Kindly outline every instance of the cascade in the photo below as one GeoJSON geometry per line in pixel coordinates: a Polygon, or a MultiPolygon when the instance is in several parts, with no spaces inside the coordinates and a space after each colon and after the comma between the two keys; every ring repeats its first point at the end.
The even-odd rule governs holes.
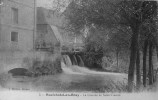
{"type": "MultiPolygon", "coordinates": [[[[61,63],[62,69],[64,73],[71,74],[77,74],[84,75],[88,74],[99,75],[111,74],[111,72],[106,72],[106,73],[93,70],[91,70],[85,67],[81,67],[77,65],[76,64],[79,63],[79,65],[84,65],[84,63],[81,57],[82,56],[68,55],[63,55],[62,58],[63,56],[61,63]],[[78,62],[77,61],[76,57],[77,58],[81,60],[78,62]],[[75,63],[75,66],[74,64],[75,63]]],[[[121,75],[119,73],[115,73],[115,75],[121,75]]]]}
{"type": "Polygon", "coordinates": [[[74,61],[73,65],[78,65],[78,63],[75,55],[73,55],[73,61],[74,61]]]}
{"type": "Polygon", "coordinates": [[[72,66],[72,62],[69,56],[67,55],[65,55],[66,63],[67,61],[67,66],[70,66],[68,67],[72,66]]]}
{"type": "Polygon", "coordinates": [[[61,60],[66,66],[66,63],[67,65],[66,60],[64,56],[66,55],[63,55],[61,60]]]}
{"type": "Polygon", "coordinates": [[[78,58],[78,62],[79,66],[84,67],[84,63],[80,55],[77,55],[76,58],[78,58]]]}

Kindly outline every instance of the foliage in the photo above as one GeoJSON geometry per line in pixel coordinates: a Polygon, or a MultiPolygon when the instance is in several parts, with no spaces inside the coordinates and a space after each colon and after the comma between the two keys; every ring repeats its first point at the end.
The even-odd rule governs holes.
{"type": "Polygon", "coordinates": [[[54,74],[59,73],[61,72],[61,68],[60,61],[59,59],[54,60],[56,61],[47,60],[41,61],[37,58],[35,59],[34,59],[32,67],[33,71],[33,74],[34,72],[35,76],[44,75],[50,75],[54,74]]]}
{"type": "Polygon", "coordinates": [[[26,68],[26,65],[28,69],[29,67],[29,71],[33,73],[33,76],[47,75],[58,74],[56,73],[61,73],[62,69],[61,71],[60,58],[56,58],[55,60],[49,59],[45,59],[45,57],[43,61],[40,57],[31,58],[27,57],[25,58],[24,58],[23,62],[23,66],[24,64],[26,68]]]}
{"type": "Polygon", "coordinates": [[[99,66],[101,63],[101,62],[103,55],[106,56],[106,54],[107,54],[112,51],[114,54],[116,50],[117,51],[120,51],[125,49],[128,50],[129,48],[130,41],[131,35],[130,31],[131,32],[129,27],[122,26],[118,25],[120,26],[115,25],[116,23],[116,15],[114,19],[114,12],[116,9],[113,5],[118,2],[115,2],[107,0],[74,0],[69,6],[69,13],[65,15],[67,17],[69,21],[68,26],[73,31],[76,33],[84,34],[82,30],[85,30],[85,28],[88,28],[88,34],[86,38],[85,44],[86,44],[85,48],[87,53],[85,59],[89,64],[89,66],[94,64],[95,63],[100,63],[99,66]],[[96,56],[98,53],[100,56],[98,59],[96,56]],[[89,53],[90,51],[90,55],[89,53]]]}
{"type": "Polygon", "coordinates": [[[10,74],[6,73],[1,73],[0,76],[0,86],[4,87],[6,82],[11,79],[12,76],[10,74]]]}
{"type": "MultiPolygon", "coordinates": [[[[128,80],[126,79],[123,80],[125,81],[119,82],[120,81],[117,82],[110,80],[107,85],[108,86],[105,86],[101,89],[99,90],[107,93],[124,93],[128,92],[128,86],[126,81],[128,80]]],[[[136,86],[135,87],[136,89],[136,86]]]]}
{"type": "Polygon", "coordinates": [[[65,10],[65,8],[69,2],[68,0],[52,0],[52,9],[56,11],[61,12],[64,8],[65,10]]]}
{"type": "Polygon", "coordinates": [[[111,23],[111,20],[115,20],[110,18],[114,18],[111,16],[115,16],[112,14],[114,14],[112,10],[115,8],[111,8],[113,3],[114,2],[110,2],[110,0],[73,0],[69,6],[68,8],[70,11],[66,14],[65,15],[68,20],[69,21],[68,26],[71,30],[77,33],[81,33],[81,30],[85,28],[86,27],[84,26],[89,27],[95,26],[97,28],[101,28],[101,27],[105,28],[105,26],[106,26],[110,27],[111,23]]]}
{"type": "MultiPolygon", "coordinates": [[[[66,16],[69,22],[68,24],[68,28],[69,28],[76,33],[85,34],[83,33],[86,33],[81,30],[85,30],[85,27],[89,29],[87,33],[89,33],[87,38],[86,38],[88,41],[86,46],[87,50],[91,52],[91,51],[99,53],[100,51],[105,54],[105,52],[110,53],[106,51],[111,51],[116,52],[117,56],[117,60],[120,51],[126,51],[130,50],[130,58],[128,74],[128,81],[129,91],[132,91],[134,78],[135,66],[137,55],[140,49],[141,48],[142,48],[144,44],[143,45],[144,40],[149,39],[152,44],[156,44],[157,45],[156,39],[157,35],[156,30],[157,32],[156,25],[157,3],[156,1],[152,1],[126,0],[117,0],[119,1],[113,0],[73,0],[73,1],[69,7],[70,11],[66,16]],[[144,37],[142,38],[140,40],[140,37],[144,37]],[[109,32],[105,31],[108,30],[109,32]],[[98,31],[95,30],[100,30],[98,31]]],[[[97,62],[94,55],[90,55],[89,57],[91,57],[90,61],[93,62],[93,61],[97,62]]]]}
{"type": "Polygon", "coordinates": [[[93,45],[89,45],[85,47],[88,48],[86,50],[83,59],[84,57],[83,61],[84,60],[86,66],[90,68],[101,68],[101,63],[103,55],[102,50],[102,49],[95,50],[94,46],[93,45]]]}

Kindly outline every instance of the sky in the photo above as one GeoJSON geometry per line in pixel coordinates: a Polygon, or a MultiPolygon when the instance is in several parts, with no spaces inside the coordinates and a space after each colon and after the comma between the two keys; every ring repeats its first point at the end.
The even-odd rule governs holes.
{"type": "Polygon", "coordinates": [[[37,0],[37,6],[39,6],[42,7],[40,6],[45,7],[51,7],[52,1],[53,0],[37,0]]]}
{"type": "MultiPolygon", "coordinates": [[[[52,8],[54,6],[53,3],[54,0],[37,0],[37,6],[39,7],[52,8]]],[[[66,5],[68,5],[68,2],[70,0],[65,0],[67,3],[66,5]]],[[[65,8],[63,8],[62,10],[63,12],[65,8]]],[[[64,0],[63,0],[63,1],[64,1],[64,0]]]]}

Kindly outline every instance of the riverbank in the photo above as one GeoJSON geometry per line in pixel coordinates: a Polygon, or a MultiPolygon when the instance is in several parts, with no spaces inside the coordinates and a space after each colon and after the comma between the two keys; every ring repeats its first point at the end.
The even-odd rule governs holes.
{"type": "MultiPolygon", "coordinates": [[[[51,75],[47,76],[43,76],[36,78],[20,77],[12,78],[6,81],[3,85],[6,89],[17,90],[35,91],[44,91],[53,92],[51,91],[58,92],[89,92],[100,93],[109,92],[112,90],[113,92],[117,92],[115,87],[110,84],[112,84],[114,85],[112,80],[115,80],[116,84],[119,82],[122,83],[120,82],[127,81],[123,78],[126,78],[126,75],[115,74],[111,73],[97,74],[73,74],[61,73],[63,74],[51,75]]],[[[123,83],[121,84],[125,85],[127,84],[123,83]]]]}
{"type": "MultiPolygon", "coordinates": [[[[21,91],[25,91],[36,92],[34,91],[43,92],[76,92],[83,93],[87,92],[92,93],[127,93],[127,76],[126,74],[112,73],[103,73],[105,74],[99,72],[99,73],[80,74],[76,73],[70,73],[72,74],[65,73],[54,75],[42,76],[34,78],[28,77],[13,77],[3,82],[3,85],[1,84],[0,90],[6,90],[21,91]]],[[[142,92],[150,92],[154,93],[158,91],[158,82],[157,82],[151,86],[147,86],[146,88],[143,88],[139,91],[142,92]]]]}

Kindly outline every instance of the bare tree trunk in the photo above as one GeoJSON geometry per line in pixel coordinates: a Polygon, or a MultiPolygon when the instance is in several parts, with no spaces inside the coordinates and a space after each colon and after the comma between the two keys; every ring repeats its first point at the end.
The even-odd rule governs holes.
{"type": "Polygon", "coordinates": [[[136,84],[138,91],[139,89],[141,84],[141,80],[140,69],[140,54],[139,49],[138,47],[137,53],[136,66],[136,78],[137,76],[136,80],[137,78],[136,84]]]}
{"type": "Polygon", "coordinates": [[[155,78],[154,75],[155,77],[154,72],[154,67],[152,63],[152,81],[154,84],[155,80],[155,78]]]}
{"type": "MultiPolygon", "coordinates": [[[[156,78],[154,80],[156,83],[157,79],[158,67],[155,71],[155,73],[154,77],[156,78]]],[[[156,48],[157,58],[158,61],[158,46],[156,44],[156,48]]]]}
{"type": "Polygon", "coordinates": [[[149,75],[149,85],[152,85],[153,83],[153,64],[152,60],[153,52],[153,46],[152,42],[150,42],[149,49],[149,73],[148,71],[149,75]]]}
{"type": "Polygon", "coordinates": [[[119,52],[117,48],[116,52],[117,62],[117,69],[119,66],[119,52]]]}
{"type": "Polygon", "coordinates": [[[158,60],[158,46],[156,46],[157,58],[158,60]]]}
{"type": "Polygon", "coordinates": [[[134,87],[134,73],[135,69],[136,57],[137,50],[138,38],[138,28],[136,25],[134,29],[133,27],[133,31],[132,38],[130,52],[131,50],[130,57],[130,61],[128,73],[128,91],[131,92],[133,91],[134,87]]]}
{"type": "Polygon", "coordinates": [[[148,40],[145,40],[144,44],[143,55],[143,84],[145,88],[146,86],[146,77],[147,79],[146,70],[146,62],[147,52],[148,44],[148,40]]]}

